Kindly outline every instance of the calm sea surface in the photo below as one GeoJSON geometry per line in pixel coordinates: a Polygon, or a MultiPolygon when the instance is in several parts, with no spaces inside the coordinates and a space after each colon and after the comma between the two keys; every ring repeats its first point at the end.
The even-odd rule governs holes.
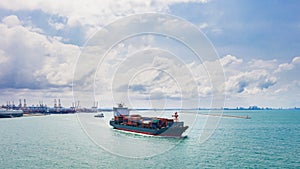
{"type": "MultiPolygon", "coordinates": [[[[237,115],[249,115],[252,119],[226,118],[221,118],[219,125],[212,136],[204,143],[199,142],[197,132],[190,132],[187,139],[182,140],[171,149],[160,153],[156,151],[157,155],[141,158],[133,158],[123,157],[107,151],[97,144],[88,136],[80,123],[76,114],[70,115],[54,115],[35,117],[27,117],[8,119],[0,119],[0,168],[109,168],[222,168],[300,168],[300,111],[292,110],[263,110],[259,111],[225,111],[224,114],[237,115]]],[[[159,150],[159,142],[163,145],[174,145],[175,139],[156,138],[120,133],[108,128],[99,133],[98,139],[106,139],[111,137],[112,133],[114,134],[112,142],[116,142],[117,148],[122,148],[122,142],[116,141],[119,139],[134,137],[133,142],[137,142],[135,149],[143,150],[143,148],[149,150],[149,147],[143,147],[141,143],[148,140],[153,140],[157,147],[154,144],[153,149],[159,150]]],[[[102,130],[101,126],[90,129],[96,132],[102,130]]],[[[99,123],[103,123],[104,119],[97,119],[99,123]]],[[[95,119],[91,113],[90,118],[95,119]]],[[[201,130],[201,128],[194,131],[201,130]]]]}

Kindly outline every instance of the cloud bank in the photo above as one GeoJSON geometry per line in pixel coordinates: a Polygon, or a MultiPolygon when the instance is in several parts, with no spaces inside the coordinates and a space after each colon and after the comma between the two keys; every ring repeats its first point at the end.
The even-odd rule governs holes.
{"type": "MultiPolygon", "coordinates": [[[[65,98],[68,102],[72,102],[72,91],[73,75],[77,59],[84,47],[84,42],[98,30],[116,19],[137,13],[152,12],[158,12],[169,13],[173,4],[192,3],[205,4],[210,2],[203,0],[197,0],[145,1],[120,1],[116,2],[108,1],[76,1],[71,3],[63,1],[38,1],[21,2],[14,0],[4,0],[0,2],[0,7],[3,11],[0,23],[0,86],[1,100],[16,100],[20,98],[27,98],[37,101],[41,99],[65,98]]],[[[276,106],[278,102],[288,106],[300,105],[299,100],[299,78],[300,56],[296,56],[288,61],[273,59],[247,59],[242,55],[236,56],[229,51],[229,55],[222,56],[216,61],[197,63],[189,62],[187,58],[183,64],[159,53],[151,54],[152,58],[148,64],[161,70],[140,72],[130,83],[111,86],[110,76],[115,73],[113,69],[121,63],[122,58],[133,51],[159,47],[172,51],[180,51],[178,55],[187,55],[184,50],[174,44],[164,45],[164,39],[157,40],[151,36],[144,36],[138,39],[119,44],[116,49],[109,54],[108,60],[100,70],[105,74],[97,74],[97,92],[102,94],[97,99],[102,100],[104,105],[112,100],[105,100],[109,90],[116,89],[122,96],[129,91],[136,100],[145,100],[150,98],[158,101],[162,99],[177,100],[183,95],[192,98],[200,98],[204,106],[209,106],[213,91],[206,68],[211,68],[217,62],[221,63],[224,69],[226,79],[224,87],[228,106],[262,104],[259,106],[276,106]],[[175,79],[167,73],[171,72],[175,79]],[[180,81],[180,86],[176,81],[180,81]]],[[[212,22],[202,22],[197,24],[199,28],[205,31],[211,28],[215,28],[212,22]]],[[[86,84],[85,89],[89,90],[93,84],[86,84]]],[[[94,78],[94,74],[90,74],[90,79],[94,78]]],[[[121,76],[125,72],[119,72],[121,76]]]]}

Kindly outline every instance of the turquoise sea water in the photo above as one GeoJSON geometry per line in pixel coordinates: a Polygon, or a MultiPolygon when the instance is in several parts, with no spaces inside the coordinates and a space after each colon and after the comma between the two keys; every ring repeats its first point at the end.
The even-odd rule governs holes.
{"type": "MultiPolygon", "coordinates": [[[[183,140],[170,150],[154,156],[143,158],[128,158],[115,155],[104,150],[94,143],[86,134],[79,123],[76,114],[70,115],[54,115],[35,117],[27,117],[8,119],[0,119],[0,168],[300,168],[300,111],[292,110],[262,110],[260,111],[225,111],[224,114],[237,115],[249,115],[252,119],[226,118],[222,118],[218,127],[210,138],[205,142],[200,144],[197,137],[194,132],[189,133],[189,137],[183,140]]],[[[164,144],[168,143],[173,144],[175,140],[158,138],[155,142],[160,141],[164,144]]],[[[134,136],[137,142],[149,139],[157,139],[141,136],[134,136]]],[[[98,136],[103,138],[108,137],[107,135],[98,136]]],[[[144,147],[134,147],[140,150],[144,147]]],[[[115,131],[108,130],[114,134],[115,131]]],[[[122,133],[119,137],[124,137],[122,133]]],[[[132,137],[130,134],[125,136],[132,137]]]]}

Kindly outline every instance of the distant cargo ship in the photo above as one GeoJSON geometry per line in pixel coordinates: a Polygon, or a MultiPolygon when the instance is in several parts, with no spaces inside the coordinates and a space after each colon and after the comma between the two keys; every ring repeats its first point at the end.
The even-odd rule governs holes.
{"type": "Polygon", "coordinates": [[[113,110],[114,114],[114,118],[110,121],[110,125],[113,126],[114,129],[138,133],[150,135],[168,137],[174,137],[178,138],[182,137],[182,133],[187,130],[188,126],[184,126],[184,122],[178,122],[178,114],[177,112],[173,115],[174,119],[163,118],[155,117],[143,117],[140,115],[130,115],[129,113],[129,109],[122,104],[119,104],[118,107],[114,107],[113,110]]]}
{"type": "Polygon", "coordinates": [[[17,110],[7,109],[9,110],[5,109],[0,109],[0,118],[6,118],[19,117],[23,116],[23,111],[21,110],[17,110]]]}

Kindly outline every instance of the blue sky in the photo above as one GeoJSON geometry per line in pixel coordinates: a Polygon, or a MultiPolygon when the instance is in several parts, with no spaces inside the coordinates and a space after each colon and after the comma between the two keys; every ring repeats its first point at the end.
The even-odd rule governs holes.
{"type": "MultiPolygon", "coordinates": [[[[300,13],[298,9],[300,2],[291,0],[287,1],[267,0],[263,1],[239,0],[220,1],[216,0],[174,0],[161,2],[157,1],[120,1],[116,2],[104,1],[77,1],[71,2],[35,1],[22,2],[6,0],[0,2],[0,34],[2,39],[0,43],[0,103],[4,104],[9,101],[27,98],[30,104],[35,104],[42,100],[49,105],[53,104],[53,99],[60,97],[67,107],[73,102],[72,83],[74,79],[74,71],[78,65],[77,60],[86,48],[89,40],[104,26],[126,16],[148,12],[155,12],[169,14],[185,19],[194,25],[205,34],[215,48],[219,55],[219,60],[225,72],[224,93],[226,94],[225,107],[231,107],[256,105],[266,107],[300,107],[300,37],[300,13]]],[[[130,82],[127,89],[117,94],[111,98],[111,90],[119,86],[113,86],[110,78],[122,74],[114,75],[113,66],[120,66],[122,58],[135,52],[140,52],[146,56],[149,48],[160,48],[181,55],[181,60],[187,60],[188,56],[187,51],[178,44],[167,38],[157,37],[149,35],[130,39],[118,44],[108,55],[102,68],[98,68],[97,74],[90,73],[85,75],[87,80],[94,77],[94,81],[98,86],[92,97],[99,101],[101,106],[111,106],[113,102],[121,101],[128,91],[132,96],[134,107],[148,107],[162,103],[170,107],[174,107],[180,103],[179,94],[184,94],[186,100],[200,100],[200,107],[210,107],[213,89],[204,75],[197,80],[198,95],[186,94],[194,91],[189,85],[184,83],[177,89],[171,79],[167,78],[168,74],[156,70],[150,71],[144,71],[145,76],[136,75],[130,82]],[[153,101],[149,104],[151,97],[153,101]],[[186,58],[182,55],[186,54],[186,58]]],[[[156,52],[157,57],[149,60],[154,65],[162,65],[159,63],[168,63],[165,70],[172,70],[175,80],[189,81],[188,76],[179,72],[172,69],[180,62],[167,60],[168,54],[161,52],[156,52]]],[[[192,70],[194,74],[201,74],[203,67],[214,64],[209,62],[195,63],[184,61],[185,66],[192,70]]],[[[86,86],[82,87],[82,96],[91,95],[88,91],[96,87],[82,81],[86,86]]],[[[82,101],[82,106],[92,106],[92,101],[82,101]]],[[[86,55],[86,62],[96,63],[86,55]]],[[[128,26],[124,29],[135,29],[128,26]]]]}

